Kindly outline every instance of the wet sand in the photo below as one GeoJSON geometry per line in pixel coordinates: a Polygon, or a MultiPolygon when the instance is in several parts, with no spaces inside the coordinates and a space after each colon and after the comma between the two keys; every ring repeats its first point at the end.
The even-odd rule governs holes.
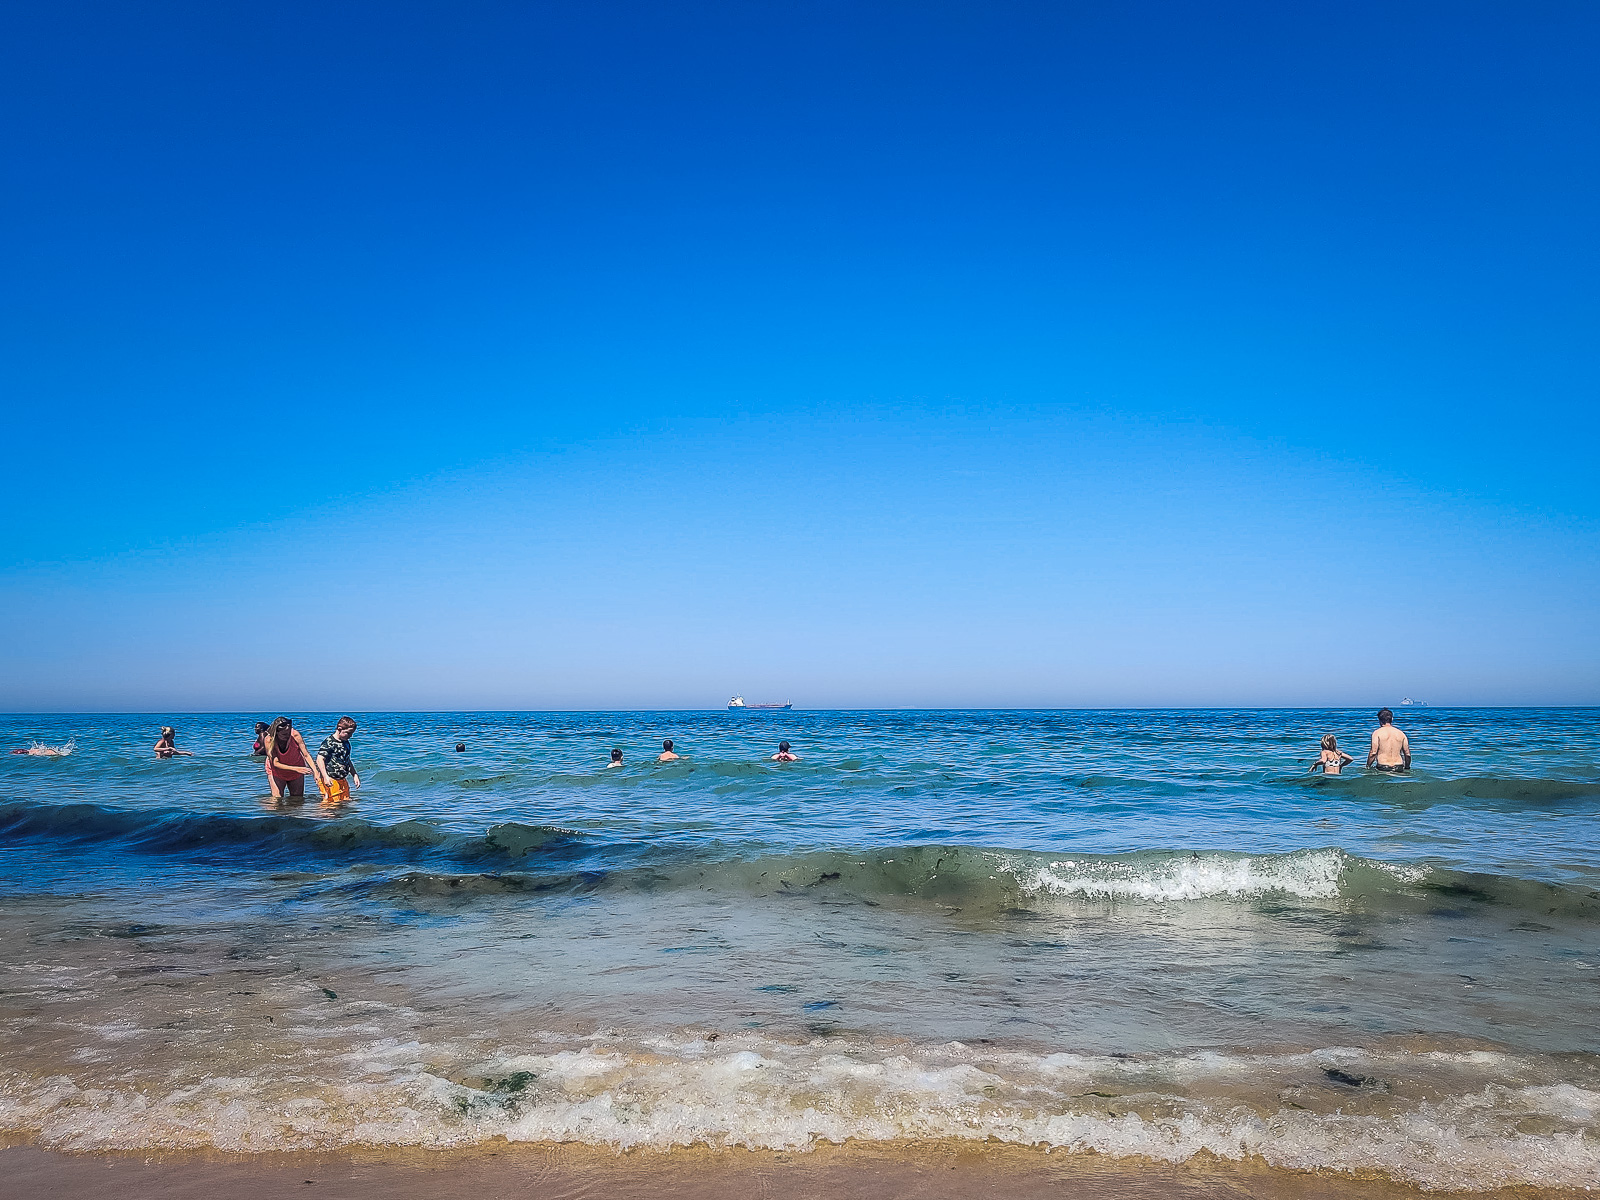
{"type": "Polygon", "coordinates": [[[1403,1197],[1553,1200],[1589,1194],[1581,1191],[1517,1188],[1467,1193],[1423,1192],[1380,1179],[1275,1170],[1258,1164],[1193,1160],[1179,1165],[1004,1147],[934,1142],[822,1148],[806,1153],[698,1149],[620,1154],[577,1145],[492,1145],[461,1152],[391,1151],[236,1155],[188,1153],[62,1153],[26,1145],[0,1149],[0,1177],[11,1200],[114,1194],[118,1200],[198,1200],[223,1195],[243,1200],[282,1196],[407,1199],[444,1196],[677,1200],[732,1200],[755,1196],[770,1200],[964,1200],[1003,1193],[1007,1200],[1228,1200],[1246,1197],[1279,1200],[1398,1200],[1403,1197]]]}

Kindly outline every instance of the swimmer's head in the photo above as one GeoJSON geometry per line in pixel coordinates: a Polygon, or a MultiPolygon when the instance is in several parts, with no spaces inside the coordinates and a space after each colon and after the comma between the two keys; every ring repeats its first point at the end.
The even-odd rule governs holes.
{"type": "Polygon", "coordinates": [[[623,751],[619,748],[613,748],[610,753],[611,762],[621,762],[623,758],[623,751]]]}
{"type": "Polygon", "coordinates": [[[1376,717],[1381,725],[1391,724],[1393,720],[1393,712],[1386,707],[1379,710],[1376,717]]]}
{"type": "Polygon", "coordinates": [[[664,751],[669,752],[673,751],[674,745],[672,739],[667,739],[663,741],[663,747],[664,751]]]}
{"type": "Polygon", "coordinates": [[[790,749],[790,744],[786,741],[780,741],[779,748],[779,752],[788,752],[790,749]]]}
{"type": "Polygon", "coordinates": [[[342,716],[336,724],[336,732],[343,732],[347,733],[352,732],[357,728],[357,722],[352,718],[348,716],[342,716]]]}
{"type": "Polygon", "coordinates": [[[274,720],[270,727],[270,732],[276,741],[286,741],[292,726],[292,720],[285,716],[280,716],[274,720]]]}
{"type": "Polygon", "coordinates": [[[459,753],[464,752],[466,748],[464,742],[458,742],[455,747],[455,751],[459,753]]]}
{"type": "Polygon", "coordinates": [[[259,721],[255,723],[255,732],[258,736],[267,731],[270,727],[267,722],[259,721]]]}
{"type": "Polygon", "coordinates": [[[161,728],[161,737],[167,740],[171,740],[175,738],[175,731],[173,727],[165,726],[161,728]]]}
{"type": "Polygon", "coordinates": [[[1329,751],[1333,751],[1337,750],[1337,742],[1334,735],[1328,734],[1321,739],[1321,746],[1323,750],[1329,751]]]}

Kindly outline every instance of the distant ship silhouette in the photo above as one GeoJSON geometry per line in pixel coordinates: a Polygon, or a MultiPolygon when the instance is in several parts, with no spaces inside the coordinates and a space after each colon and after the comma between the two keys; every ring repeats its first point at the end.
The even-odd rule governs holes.
{"type": "Polygon", "coordinates": [[[731,711],[754,710],[787,710],[792,708],[792,701],[780,704],[748,704],[742,696],[737,695],[730,699],[727,707],[731,711]]]}

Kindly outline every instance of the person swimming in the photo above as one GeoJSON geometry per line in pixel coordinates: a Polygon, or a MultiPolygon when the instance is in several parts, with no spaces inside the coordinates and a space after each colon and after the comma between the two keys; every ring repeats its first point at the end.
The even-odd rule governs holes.
{"type": "Polygon", "coordinates": [[[57,746],[52,746],[36,741],[30,747],[14,749],[11,753],[15,755],[56,758],[69,756],[73,754],[76,748],[74,739],[57,746]]]}
{"type": "Polygon", "coordinates": [[[682,757],[674,751],[674,742],[670,739],[663,740],[663,749],[662,753],[658,755],[656,762],[662,762],[678,760],[682,757]]]}
{"type": "Polygon", "coordinates": [[[1321,752],[1318,758],[1309,769],[1308,773],[1313,773],[1321,768],[1325,775],[1341,775],[1343,766],[1354,761],[1352,756],[1338,750],[1337,741],[1334,735],[1328,734],[1321,739],[1321,752]]]}
{"type": "Polygon", "coordinates": [[[623,753],[621,748],[613,748],[610,753],[610,760],[607,764],[607,769],[617,767],[623,767],[623,753]]]}
{"type": "Polygon", "coordinates": [[[790,743],[785,740],[780,742],[778,752],[769,757],[771,761],[786,762],[791,762],[800,761],[797,755],[793,754],[790,748],[790,743]]]}
{"type": "Polygon", "coordinates": [[[159,759],[169,759],[176,756],[193,756],[191,752],[176,749],[174,744],[175,738],[175,731],[173,727],[162,727],[158,741],[153,748],[156,755],[159,759]]]}
{"type": "Polygon", "coordinates": [[[252,756],[265,758],[267,752],[264,737],[270,727],[266,722],[258,721],[255,725],[255,738],[252,748],[252,756]]]}

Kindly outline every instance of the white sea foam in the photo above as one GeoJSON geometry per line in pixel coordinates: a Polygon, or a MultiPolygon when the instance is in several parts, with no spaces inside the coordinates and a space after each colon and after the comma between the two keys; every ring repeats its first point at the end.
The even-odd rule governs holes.
{"type": "Polygon", "coordinates": [[[1278,892],[1310,899],[1337,898],[1349,858],[1340,851],[1330,849],[1275,856],[1246,857],[1215,854],[1194,854],[1158,859],[1143,857],[1134,860],[1064,859],[1020,870],[1024,885],[1030,892],[1094,898],[1131,898],[1159,901],[1249,897],[1278,892]]]}
{"type": "Polygon", "coordinates": [[[517,1141],[572,1141],[619,1148],[700,1145],[802,1150],[821,1142],[941,1138],[975,1139],[1176,1162],[1202,1152],[1236,1160],[1254,1156],[1282,1168],[1378,1172],[1428,1187],[1478,1189],[1514,1185],[1578,1187],[1600,1184],[1600,1094],[1567,1080],[1518,1083],[1553,1067],[1494,1053],[1376,1053],[1348,1047],[1269,1056],[1208,1051],[1145,1057],[977,1050],[959,1043],[889,1050],[831,1040],[796,1045],[750,1036],[724,1039],[660,1036],[630,1043],[600,1034],[587,1043],[472,1059],[467,1048],[378,1039],[345,1054],[287,1064],[257,1074],[200,1076],[178,1086],[0,1076],[0,1127],[67,1149],[216,1146],[234,1152],[353,1144],[463,1146],[498,1136],[517,1141]],[[1333,1069],[1367,1084],[1329,1083],[1333,1069]]]}

